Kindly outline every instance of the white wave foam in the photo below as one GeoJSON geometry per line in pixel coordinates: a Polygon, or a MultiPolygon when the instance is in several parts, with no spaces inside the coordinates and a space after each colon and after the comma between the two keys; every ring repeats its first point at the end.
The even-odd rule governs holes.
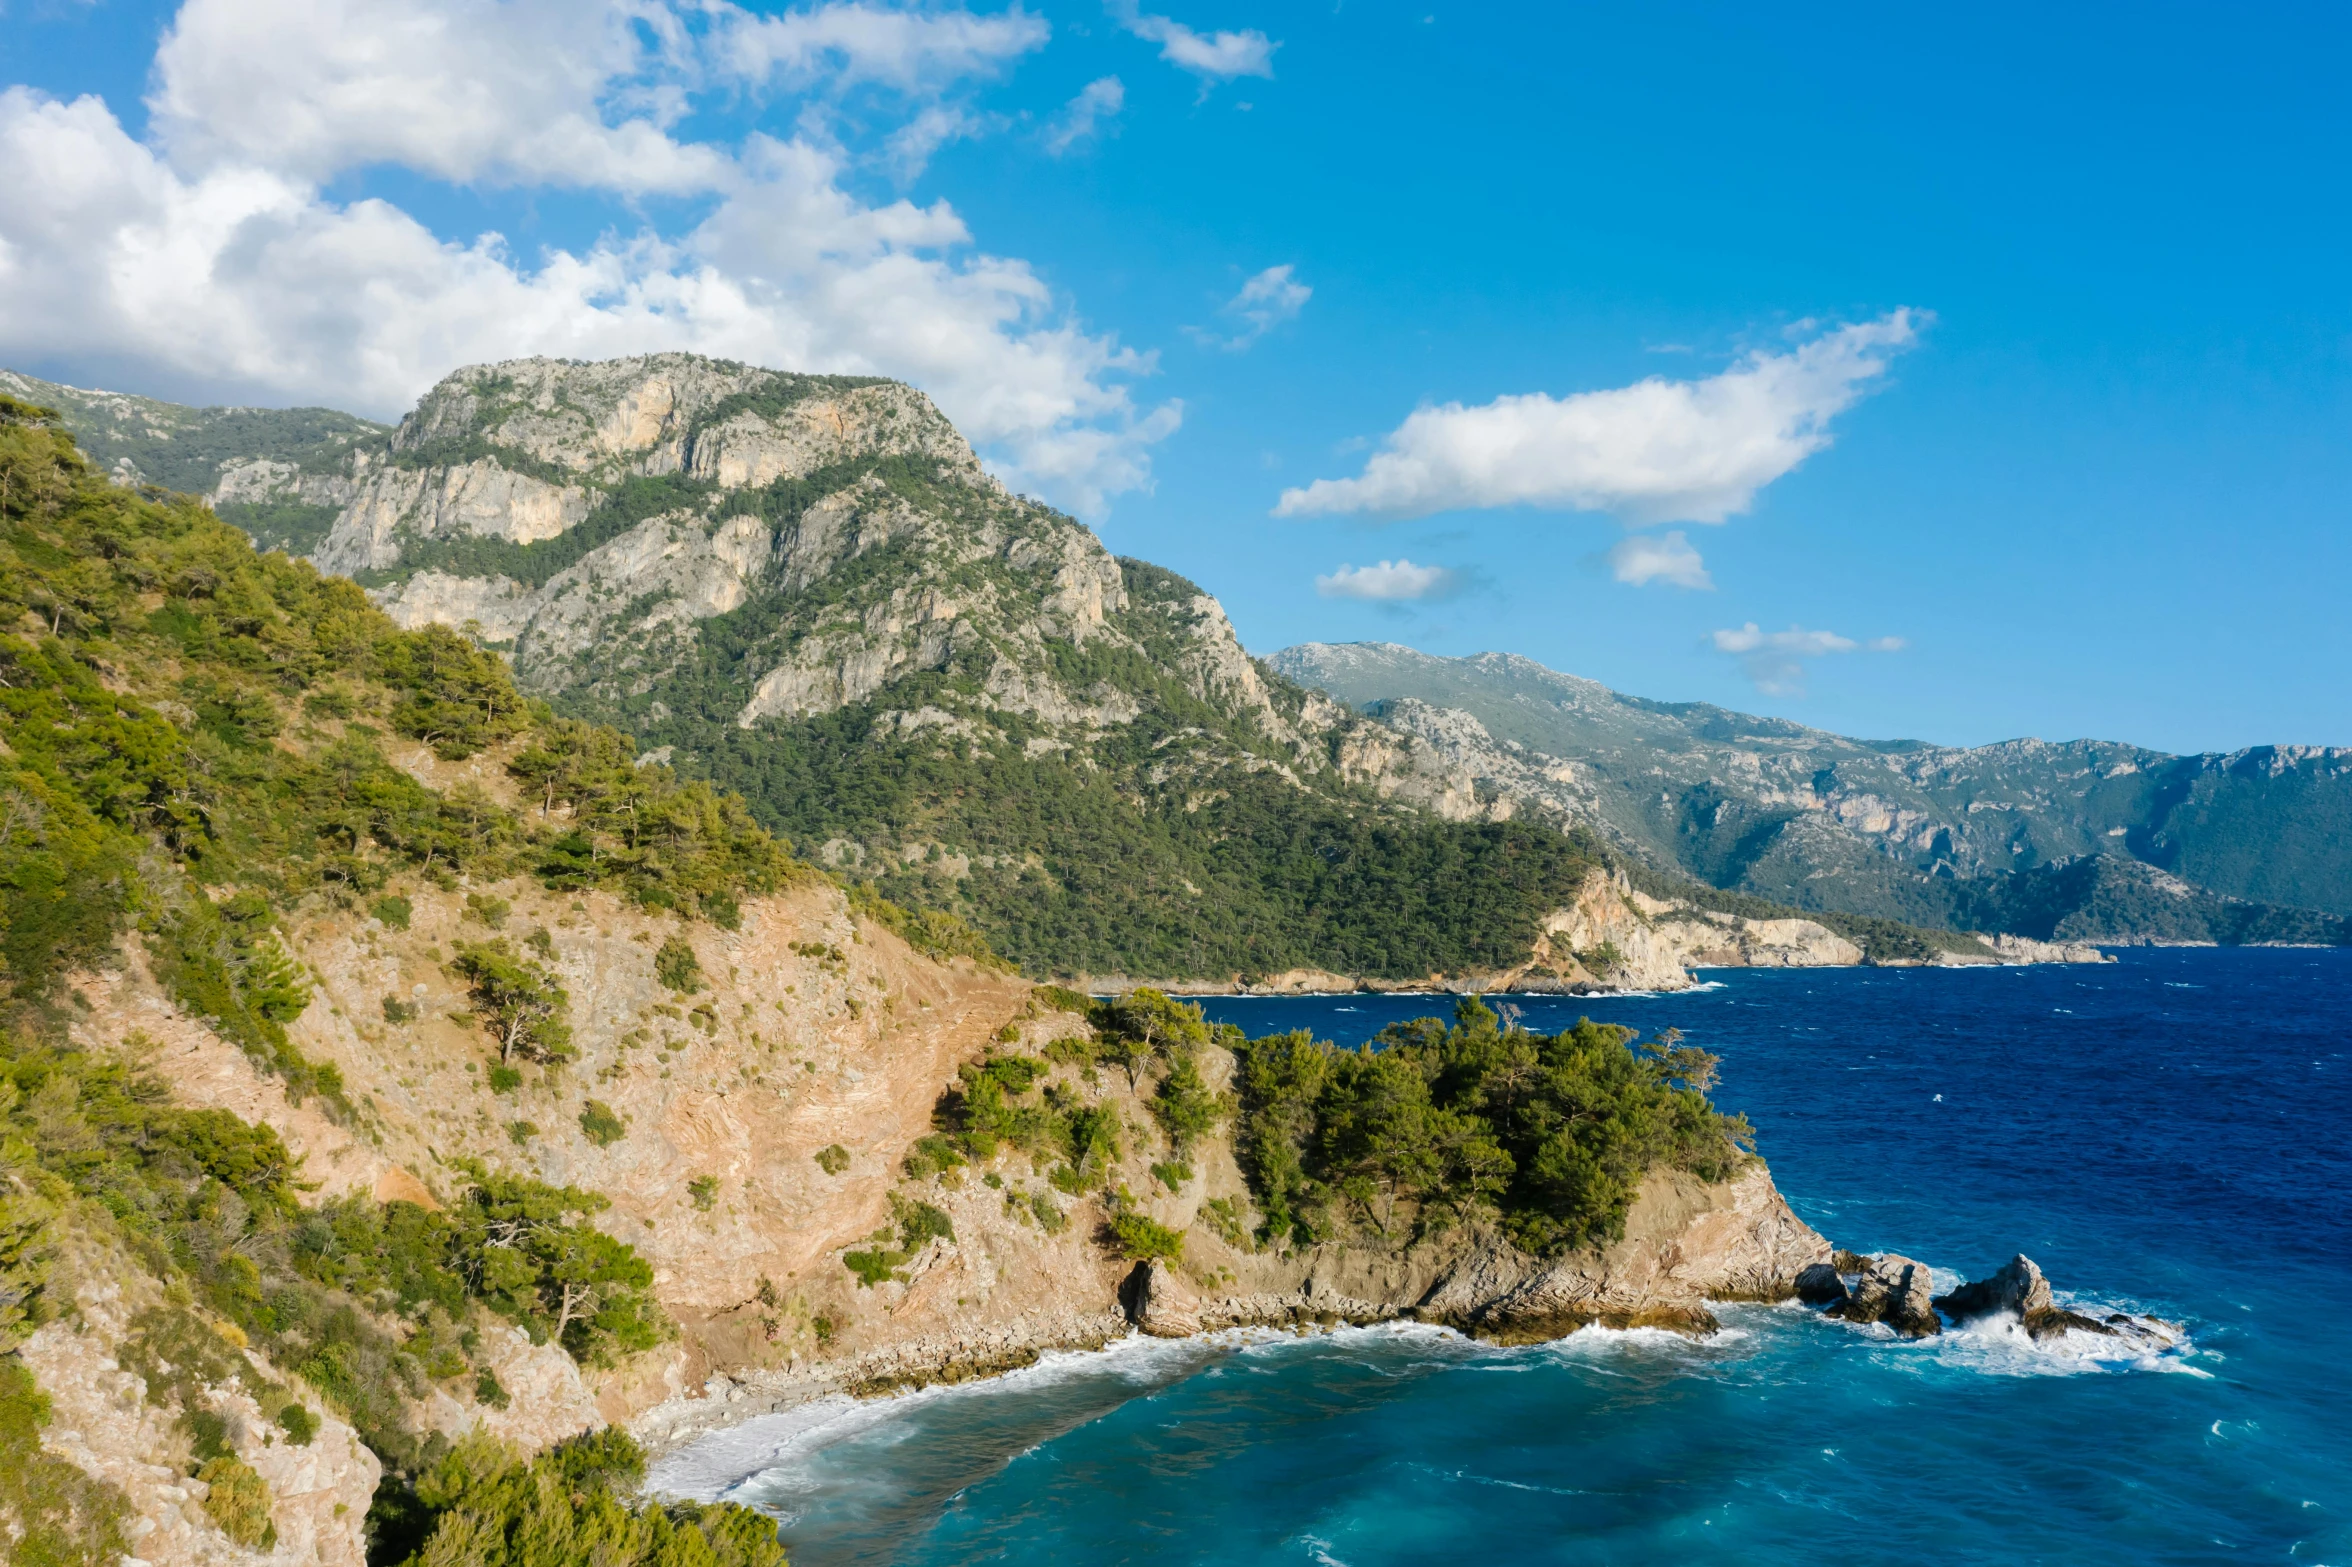
{"type": "Polygon", "coordinates": [[[936,1385],[873,1399],[831,1394],[698,1437],[649,1465],[647,1485],[659,1494],[701,1501],[716,1500],[772,1470],[805,1460],[817,1451],[906,1418],[917,1408],[943,1400],[1029,1394],[1062,1383],[1108,1377],[1131,1383],[1138,1391],[1171,1379],[1214,1357],[1221,1334],[1193,1340],[1169,1340],[1131,1334],[1094,1351],[1047,1351],[1031,1366],[974,1382],[936,1385]]]}
{"type": "Polygon", "coordinates": [[[1941,1362],[1989,1375],[2036,1376],[2139,1371],[2210,1376],[2190,1361],[2191,1345],[2185,1336],[2174,1344],[2133,1334],[2108,1335],[2077,1329],[2043,1339],[2034,1338],[2015,1315],[2003,1313],[1964,1322],[1931,1342],[1941,1362]]]}

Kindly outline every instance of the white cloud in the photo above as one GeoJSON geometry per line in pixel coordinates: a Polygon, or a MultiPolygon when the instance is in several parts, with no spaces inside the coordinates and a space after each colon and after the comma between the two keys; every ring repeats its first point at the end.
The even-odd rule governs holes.
{"type": "Polygon", "coordinates": [[[160,40],[148,103],[156,139],[182,170],[249,167],[317,183],[351,168],[394,163],[447,181],[557,184],[634,192],[707,190],[721,181],[726,159],[714,149],[678,143],[663,128],[677,101],[655,90],[619,124],[607,124],[602,106],[611,84],[663,66],[665,51],[646,42],[640,22],[659,40],[674,32],[657,6],[548,0],[400,5],[374,0],[187,0],[160,40]]]}
{"type": "Polygon", "coordinates": [[[909,92],[934,90],[954,80],[992,75],[1017,58],[1044,46],[1051,34],[1048,23],[1015,5],[1000,14],[982,15],[963,10],[920,11],[863,3],[837,3],[765,17],[720,0],[709,4],[716,67],[753,82],[776,79],[793,86],[821,79],[837,84],[878,83],[909,92]]]}
{"type": "Polygon", "coordinates": [[[1796,656],[1816,656],[1853,651],[1859,644],[1833,632],[1793,627],[1785,632],[1763,633],[1755,622],[1748,622],[1743,628],[1719,629],[1711,633],[1711,641],[1719,651],[1736,654],[1770,651],[1796,656]]]}
{"type": "Polygon", "coordinates": [[[1784,353],[1754,353],[1719,375],[1690,382],[1651,377],[1628,387],[1556,398],[1540,393],[1506,396],[1481,406],[1422,407],[1391,433],[1357,478],[1324,480],[1282,492],[1276,515],[1359,513],[1401,518],[1454,509],[1519,505],[1612,512],[1639,522],[1720,522],[1750,507],[1757,491],[1830,443],[1829,421],[1866,392],[1894,355],[1914,342],[1925,315],[1899,309],[1881,318],[1819,335],[1784,353]]]}
{"type": "Polygon", "coordinates": [[[1448,568],[1418,565],[1404,558],[1361,567],[1343,564],[1331,573],[1314,579],[1320,596],[1388,603],[1448,598],[1461,589],[1461,575],[1448,568]]]}
{"type": "Polygon", "coordinates": [[[957,103],[934,103],[926,106],[884,140],[886,156],[902,183],[920,174],[938,149],[954,141],[977,138],[1001,129],[1007,122],[1000,116],[977,114],[957,103]]]}
{"type": "Polygon", "coordinates": [[[1788,630],[1767,633],[1752,621],[1739,628],[1714,630],[1708,638],[1715,650],[1738,657],[1744,672],[1758,690],[1768,695],[1801,696],[1804,692],[1804,660],[1830,655],[1850,653],[1862,647],[1881,652],[1898,651],[1907,645],[1901,637],[1882,637],[1864,644],[1833,632],[1792,626],[1788,630]]]}
{"type": "Polygon", "coordinates": [[[1049,129],[1045,138],[1046,150],[1058,157],[1101,133],[1104,123],[1115,119],[1123,111],[1125,90],[1118,76],[1108,76],[1090,82],[1069,102],[1056,124],[1049,129]]]}
{"type": "Polygon", "coordinates": [[[1681,530],[1672,530],[1659,537],[1636,535],[1623,538],[1605,554],[1615,580],[1637,586],[1657,581],[1689,589],[1713,590],[1714,585],[1700,555],[1681,530]]]}
{"type": "Polygon", "coordinates": [[[1240,323],[1240,329],[1230,336],[1188,328],[1198,340],[1231,351],[1243,351],[1275,327],[1297,317],[1312,296],[1312,288],[1295,280],[1293,264],[1268,267],[1247,280],[1237,294],[1220,308],[1222,313],[1240,323]]]}
{"type": "Polygon", "coordinates": [[[1245,77],[1273,78],[1272,55],[1280,45],[1258,30],[1221,31],[1204,35],[1170,18],[1141,12],[1132,0],[1112,0],[1111,13],[1129,32],[1161,46],[1161,58],[1202,78],[1205,84],[1245,77]]]}
{"type": "MultiPolygon", "coordinates": [[[[194,398],[317,402],[390,417],[457,365],[537,353],[584,358],[682,348],[792,369],[897,375],[927,390],[1004,475],[1086,513],[1149,481],[1149,448],[1181,422],[1180,404],[1139,408],[1125,382],[1155,369],[1152,358],[1086,329],[1026,262],[984,253],[947,203],[867,202],[845,188],[849,154],[813,142],[752,135],[735,147],[676,141],[660,123],[662,92],[617,75],[673,48],[656,0],[626,0],[641,30],[614,44],[605,27],[624,7],[535,10],[481,0],[333,1],[348,38],[309,24],[301,12],[188,0],[158,60],[155,143],[134,139],[99,98],[61,102],[20,87],[0,94],[0,360],[194,398]],[[318,187],[331,172],[387,159],[436,177],[570,182],[627,196],[651,189],[704,189],[709,205],[679,231],[619,230],[588,246],[518,258],[497,234],[448,240],[386,200],[329,201],[318,187]],[[286,25],[250,35],[251,57],[230,59],[247,10],[286,25]],[[566,120],[579,158],[530,137],[566,120]],[[626,97],[636,117],[615,128],[597,114],[626,97]],[[518,17],[544,23],[544,35],[522,36],[518,17]]],[[[898,154],[958,127],[914,116],[898,154]]],[[[1042,29],[1017,10],[981,23],[1042,29]]]]}

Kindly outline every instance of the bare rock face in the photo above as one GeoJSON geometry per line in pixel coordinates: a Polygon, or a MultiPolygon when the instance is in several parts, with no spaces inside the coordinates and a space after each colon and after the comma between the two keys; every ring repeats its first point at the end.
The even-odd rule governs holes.
{"type": "Polygon", "coordinates": [[[1420,1316],[1505,1342],[1529,1342],[1557,1336],[1588,1324],[1668,1327],[1704,1333],[1716,1326],[1708,1301],[1780,1300],[1795,1294],[1799,1275],[1831,1254],[1830,1244],[1793,1214],[1761,1165],[1715,1186],[1676,1172],[1652,1172],[1628,1215],[1625,1236],[1603,1252],[1533,1260],[1492,1236],[1470,1248],[1417,1303],[1420,1316]]]}
{"type": "Polygon", "coordinates": [[[1922,1338],[1940,1335],[1943,1327],[1932,1299],[1930,1272],[1924,1264],[1896,1254],[1882,1253],[1869,1259],[1848,1296],[1830,1306],[1830,1314],[1858,1323],[1882,1322],[1906,1337],[1922,1338]]]}
{"type": "Polygon", "coordinates": [[[2072,1329],[2112,1336],[2118,1331],[2114,1325],[2056,1306],[2047,1278],[2031,1259],[2019,1253],[1989,1278],[1964,1285],[1935,1301],[1935,1305],[1960,1322],[2005,1312],[2019,1317],[2029,1334],[2037,1340],[2059,1336],[2072,1329]]]}
{"type": "Polygon", "coordinates": [[[1141,1331],[1155,1337],[1173,1338],[1190,1336],[1203,1331],[1201,1300],[1196,1290],[1167,1261],[1153,1260],[1140,1263],[1126,1286],[1130,1318],[1141,1331]]]}

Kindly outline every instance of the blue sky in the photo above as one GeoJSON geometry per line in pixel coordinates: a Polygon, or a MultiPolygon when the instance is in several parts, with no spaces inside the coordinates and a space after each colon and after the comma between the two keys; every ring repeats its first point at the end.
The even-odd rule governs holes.
{"type": "Polygon", "coordinates": [[[0,363],[175,398],[330,403],[388,415],[462,359],[687,346],[775,364],[902,374],[931,390],[1013,482],[1081,511],[1115,548],[1182,570],[1222,598],[1250,647],[1377,637],[1445,653],[1512,650],[1639,694],[1776,712],[1844,732],[1959,742],[2096,735],[2180,750],[2350,742],[2352,313],[2347,296],[2347,24],[2320,8],[1980,8],[1928,17],[1873,9],[1249,4],[742,7],[711,0],[190,1],[8,0],[0,52],[0,363]]]}

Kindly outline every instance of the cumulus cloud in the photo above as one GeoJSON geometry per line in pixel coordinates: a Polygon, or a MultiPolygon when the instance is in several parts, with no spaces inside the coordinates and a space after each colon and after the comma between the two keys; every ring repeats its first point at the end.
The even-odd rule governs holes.
{"type": "Polygon", "coordinates": [[[1689,589],[1712,590],[1714,585],[1700,555],[1681,530],[1672,530],[1661,536],[1628,536],[1612,547],[1604,557],[1617,581],[1638,586],[1655,581],[1689,589]]]}
{"type": "Polygon", "coordinates": [[[1541,393],[1507,396],[1473,408],[1456,403],[1418,409],[1389,436],[1356,478],[1326,479],[1282,492],[1276,515],[1361,514],[1402,519],[1444,510],[1521,505],[1614,513],[1633,521],[1718,523],[1749,508],[1757,491],[1830,443],[1829,422],[1867,392],[1895,354],[1914,343],[1926,316],[1898,309],[1878,319],[1822,333],[1782,353],[1755,352],[1715,377],[1678,382],[1652,376],[1629,387],[1554,397],[1541,393]]]}
{"type": "Polygon", "coordinates": [[[534,10],[530,0],[335,1],[331,12],[370,45],[352,44],[285,8],[286,35],[237,63],[225,45],[275,1],[188,0],[158,57],[153,139],[135,139],[99,98],[59,101],[20,87],[0,93],[0,357],[183,396],[323,403],[390,417],[455,366],[535,353],[587,358],[680,348],[793,369],[900,376],[927,390],[1005,475],[1087,514],[1149,481],[1149,449],[1181,421],[1181,406],[1139,407],[1126,384],[1154,362],[1085,327],[1025,261],[985,253],[947,203],[871,202],[850,193],[848,154],[810,138],[750,136],[733,146],[677,141],[663,125],[660,83],[616,75],[671,47],[657,0],[534,10]],[[497,234],[449,240],[387,200],[329,200],[320,185],[334,171],[388,160],[440,178],[581,183],[626,196],[652,189],[703,189],[707,204],[677,233],[648,225],[583,246],[519,258],[497,234]],[[529,139],[571,115],[572,152],[529,139]],[[624,12],[640,25],[617,36],[608,22],[624,12]],[[516,34],[519,16],[544,24],[543,35],[516,34]]]}
{"type": "Polygon", "coordinates": [[[1386,603],[1435,600],[1453,596],[1462,586],[1460,574],[1448,568],[1420,565],[1402,558],[1366,566],[1342,565],[1333,572],[1314,579],[1320,596],[1386,603]]]}
{"type": "Polygon", "coordinates": [[[632,192],[707,190],[722,180],[726,159],[714,149],[678,143],[664,127],[678,103],[656,91],[615,125],[602,112],[609,85],[663,65],[662,26],[642,31],[631,23],[664,15],[621,3],[581,4],[560,0],[394,5],[375,0],[186,0],[159,42],[148,105],[154,136],[179,169],[251,167],[315,183],[352,168],[393,163],[443,180],[508,184],[544,182],[632,192]]]}
{"type": "Polygon", "coordinates": [[[1201,78],[1204,86],[1241,77],[1273,78],[1272,55],[1281,45],[1256,29],[1203,34],[1166,16],[1142,13],[1133,0],[1112,0],[1111,13],[1130,33],[1160,45],[1162,59],[1201,78]]]}
{"type": "Polygon", "coordinates": [[[1118,76],[1107,76],[1089,83],[1072,99],[1044,137],[1046,149],[1057,157],[1098,136],[1106,123],[1116,119],[1124,107],[1125,90],[1118,76]]]}
{"type": "Polygon", "coordinates": [[[950,81],[990,75],[1050,40],[1050,25],[1016,5],[1000,14],[983,15],[963,10],[917,11],[850,1],[763,17],[722,0],[711,6],[714,64],[747,81],[779,80],[790,86],[822,80],[839,85],[873,82],[910,92],[934,89],[950,81]]]}
{"type": "Polygon", "coordinates": [[[1792,626],[1781,632],[1764,632],[1752,620],[1741,627],[1712,631],[1709,641],[1716,650],[1737,657],[1750,682],[1767,695],[1798,696],[1804,695],[1805,660],[1851,652],[1863,647],[1876,652],[1897,652],[1907,645],[1902,637],[1882,637],[1863,643],[1833,632],[1792,626]]]}
{"type": "Polygon", "coordinates": [[[1312,288],[1295,280],[1293,264],[1269,267],[1248,279],[1234,297],[1222,306],[1220,312],[1238,325],[1231,334],[1192,328],[1187,329],[1199,342],[1234,352],[1245,350],[1273,328],[1297,317],[1312,296],[1312,288]]]}

